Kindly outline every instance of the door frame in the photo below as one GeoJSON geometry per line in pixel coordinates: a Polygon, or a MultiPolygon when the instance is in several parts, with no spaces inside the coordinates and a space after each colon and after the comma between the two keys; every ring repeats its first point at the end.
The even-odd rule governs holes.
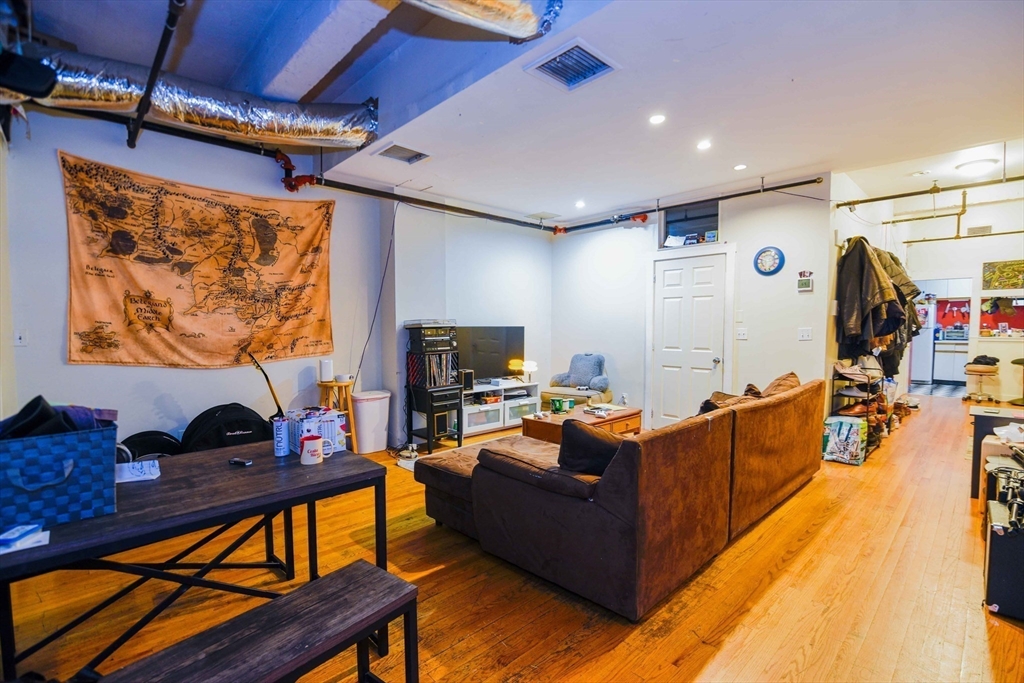
{"type": "Polygon", "coordinates": [[[642,427],[650,430],[653,417],[653,368],[655,281],[657,263],[682,259],[716,255],[725,255],[725,289],[723,333],[723,361],[721,365],[723,376],[723,391],[735,394],[735,383],[733,375],[734,327],[735,271],[736,244],[724,242],[720,243],[661,249],[655,252],[646,269],[644,376],[644,408],[642,418],[642,427]]]}

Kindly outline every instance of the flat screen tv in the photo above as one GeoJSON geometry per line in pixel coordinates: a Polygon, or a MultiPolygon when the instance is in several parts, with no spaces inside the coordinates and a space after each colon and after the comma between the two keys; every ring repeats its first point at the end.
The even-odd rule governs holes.
{"type": "Polygon", "coordinates": [[[497,378],[523,374],[521,367],[517,370],[510,369],[510,362],[514,360],[524,361],[524,327],[457,327],[457,333],[460,369],[473,369],[476,380],[497,378]]]}

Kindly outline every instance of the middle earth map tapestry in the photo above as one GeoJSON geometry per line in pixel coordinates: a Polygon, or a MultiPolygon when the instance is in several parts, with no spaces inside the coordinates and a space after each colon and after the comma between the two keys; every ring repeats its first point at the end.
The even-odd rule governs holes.
{"type": "Polygon", "coordinates": [[[282,200],[200,188],[120,169],[60,152],[67,206],[70,278],[68,363],[105,364],[204,368],[227,367],[248,362],[247,351],[264,361],[327,355],[333,351],[329,288],[329,244],[334,201],[282,200]]]}

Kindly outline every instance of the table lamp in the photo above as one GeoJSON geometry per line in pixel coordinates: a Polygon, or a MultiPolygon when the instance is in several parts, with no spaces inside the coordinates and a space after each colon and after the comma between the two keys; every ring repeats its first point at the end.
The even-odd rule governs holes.
{"type": "Polygon", "coordinates": [[[523,371],[527,373],[528,377],[528,381],[532,382],[532,372],[539,370],[537,362],[527,360],[523,362],[522,367],[523,371]]]}

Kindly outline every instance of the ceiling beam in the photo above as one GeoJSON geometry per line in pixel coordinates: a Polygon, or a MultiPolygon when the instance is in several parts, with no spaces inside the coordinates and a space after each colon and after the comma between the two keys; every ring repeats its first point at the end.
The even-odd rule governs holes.
{"type": "Polygon", "coordinates": [[[327,0],[307,3],[282,2],[252,49],[232,76],[227,87],[236,90],[255,93],[270,99],[297,101],[318,84],[333,67],[338,63],[398,5],[400,0],[327,0]]]}

